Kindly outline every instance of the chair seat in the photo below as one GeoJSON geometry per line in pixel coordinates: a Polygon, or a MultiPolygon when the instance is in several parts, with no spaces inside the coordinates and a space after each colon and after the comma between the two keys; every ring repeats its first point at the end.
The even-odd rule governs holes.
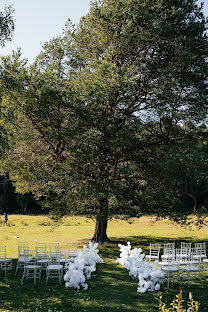
{"type": "Polygon", "coordinates": [[[176,267],[169,266],[166,266],[162,267],[163,272],[164,271],[171,272],[177,272],[180,270],[176,267]]]}
{"type": "Polygon", "coordinates": [[[168,266],[170,264],[166,261],[161,261],[160,260],[159,265],[164,266],[168,266]]]}
{"type": "Polygon", "coordinates": [[[64,263],[63,264],[70,262],[70,258],[66,258],[64,259],[60,259],[60,263],[64,263]]]}
{"type": "Polygon", "coordinates": [[[146,258],[151,259],[158,259],[158,256],[148,255],[146,255],[146,258]]]}
{"type": "Polygon", "coordinates": [[[25,268],[26,269],[32,270],[41,269],[41,266],[35,265],[26,265],[25,268]]]}
{"type": "Polygon", "coordinates": [[[56,264],[52,265],[52,264],[48,266],[47,265],[47,270],[61,270],[63,267],[63,265],[54,265],[56,264]]]}
{"type": "Polygon", "coordinates": [[[27,258],[27,259],[24,257],[19,257],[18,259],[18,263],[19,262],[23,263],[32,261],[32,258],[27,258]]]}
{"type": "Polygon", "coordinates": [[[187,265],[188,265],[189,261],[182,260],[178,260],[180,261],[177,261],[178,265],[182,266],[187,265]]]}
{"type": "Polygon", "coordinates": [[[193,267],[189,266],[191,267],[183,267],[182,269],[183,271],[196,272],[200,272],[200,268],[198,267],[193,267]]]}
{"type": "Polygon", "coordinates": [[[11,259],[6,258],[2,258],[1,257],[0,262],[11,262],[13,260],[11,259]]]}
{"type": "Polygon", "coordinates": [[[43,264],[48,263],[48,259],[41,259],[37,260],[37,263],[43,264]]]}
{"type": "Polygon", "coordinates": [[[168,255],[161,255],[161,258],[164,259],[174,259],[175,257],[175,256],[171,254],[166,254],[168,255]]]}

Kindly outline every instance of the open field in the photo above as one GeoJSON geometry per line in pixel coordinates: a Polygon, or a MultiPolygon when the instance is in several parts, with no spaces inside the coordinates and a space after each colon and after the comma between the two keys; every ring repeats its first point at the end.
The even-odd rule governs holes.
{"type": "MultiPolygon", "coordinates": [[[[64,283],[60,287],[56,281],[50,281],[46,287],[44,273],[40,282],[34,288],[32,280],[26,280],[24,285],[20,286],[21,271],[14,281],[14,272],[8,273],[8,278],[4,278],[3,274],[0,275],[0,311],[16,311],[70,312],[74,311],[87,312],[98,312],[120,311],[125,312],[129,311],[138,312],[158,311],[158,293],[150,293],[140,294],[136,292],[137,283],[130,278],[126,269],[115,263],[115,259],[119,256],[119,251],[117,245],[105,245],[99,247],[104,263],[97,266],[97,271],[93,273],[92,278],[88,281],[89,289],[86,291],[76,291],[72,289],[66,289],[64,283]]],[[[17,251],[18,241],[28,241],[31,248],[35,247],[36,242],[58,242],[62,244],[75,241],[79,243],[79,248],[86,244],[93,235],[94,227],[94,221],[83,217],[66,217],[59,226],[53,224],[49,218],[44,216],[9,216],[9,222],[7,226],[0,226],[0,245],[7,245],[8,257],[17,258],[17,251]]],[[[208,235],[207,226],[201,229],[193,228],[183,228],[166,220],[159,221],[155,223],[153,218],[141,217],[143,218],[133,220],[129,223],[121,220],[113,220],[109,222],[109,227],[108,234],[111,239],[125,242],[130,241],[133,247],[140,247],[147,253],[150,242],[163,243],[175,241],[178,248],[181,241],[191,241],[193,242],[208,241],[208,235]]],[[[162,284],[161,290],[166,302],[170,302],[181,288],[183,291],[183,297],[187,300],[189,290],[193,293],[193,298],[201,303],[199,311],[208,311],[208,301],[207,297],[208,283],[208,273],[204,274],[202,288],[199,282],[195,282],[188,290],[187,284],[171,283],[169,291],[166,287],[166,283],[162,284]]]]}

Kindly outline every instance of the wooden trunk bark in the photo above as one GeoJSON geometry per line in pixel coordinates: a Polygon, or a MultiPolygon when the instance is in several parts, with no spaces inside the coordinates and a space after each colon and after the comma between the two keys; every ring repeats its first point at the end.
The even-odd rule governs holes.
{"type": "Polygon", "coordinates": [[[101,199],[99,202],[99,206],[97,210],[97,214],[95,230],[92,240],[94,242],[101,243],[110,242],[110,240],[107,235],[108,214],[108,200],[104,199],[101,199]]]}
{"type": "Polygon", "coordinates": [[[93,238],[92,236],[92,241],[99,243],[111,242],[110,241],[110,240],[107,235],[107,220],[96,220],[95,232],[93,238]]]}

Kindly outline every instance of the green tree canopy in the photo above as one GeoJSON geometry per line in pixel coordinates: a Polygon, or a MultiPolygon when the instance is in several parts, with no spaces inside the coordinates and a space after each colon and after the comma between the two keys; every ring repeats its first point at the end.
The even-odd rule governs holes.
{"type": "MultiPolygon", "coordinates": [[[[176,190],[174,175],[177,161],[179,167],[184,168],[188,148],[184,138],[188,138],[185,127],[187,121],[196,124],[205,120],[207,112],[207,70],[208,44],[206,32],[207,25],[201,9],[194,0],[105,0],[92,2],[89,14],[82,18],[76,27],[68,23],[63,37],[54,39],[44,45],[43,49],[32,66],[28,67],[18,52],[1,60],[1,81],[5,87],[2,93],[1,120],[5,132],[4,159],[4,168],[10,172],[10,176],[15,183],[18,191],[23,192],[31,191],[37,195],[52,199],[51,204],[63,212],[67,210],[92,211],[96,216],[96,227],[93,239],[100,242],[108,240],[106,232],[109,213],[131,213],[136,210],[144,211],[147,207],[142,197],[143,192],[152,198],[152,190],[157,189],[157,194],[164,194],[163,203],[169,188],[176,190]],[[171,163],[170,156],[174,155],[175,161],[171,163]],[[180,147],[180,153],[174,154],[180,147]]],[[[174,207],[177,196],[169,196],[169,210],[174,207]]]]}
{"type": "Polygon", "coordinates": [[[13,11],[11,6],[5,6],[4,10],[1,10],[0,13],[0,44],[2,47],[4,46],[6,41],[10,41],[12,38],[13,33],[14,29],[14,24],[13,17],[12,15],[13,11]]]}

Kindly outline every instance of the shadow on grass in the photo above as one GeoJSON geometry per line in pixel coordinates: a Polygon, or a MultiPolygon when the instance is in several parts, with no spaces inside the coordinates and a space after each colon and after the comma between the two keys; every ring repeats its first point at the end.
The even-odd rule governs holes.
{"type": "MultiPolygon", "coordinates": [[[[41,280],[37,282],[37,286],[35,288],[32,280],[25,280],[24,284],[20,285],[22,271],[19,271],[14,281],[14,271],[9,273],[6,279],[1,272],[0,279],[0,311],[9,310],[16,312],[39,312],[70,312],[74,311],[79,312],[109,312],[120,311],[125,312],[129,311],[136,312],[149,312],[158,311],[158,297],[157,293],[149,293],[141,294],[137,293],[137,282],[130,278],[126,269],[114,262],[118,258],[120,253],[117,244],[99,245],[100,255],[104,260],[104,264],[97,265],[97,271],[92,274],[92,278],[87,282],[89,287],[87,291],[79,291],[69,288],[65,288],[64,283],[59,287],[57,280],[50,280],[48,285],[45,284],[45,273],[43,273],[41,280]]],[[[189,290],[187,284],[182,285],[179,283],[171,283],[168,290],[165,282],[161,287],[164,301],[170,304],[176,294],[178,294],[181,288],[183,289],[183,296],[186,301],[190,290],[193,294],[194,299],[200,302],[200,309],[207,312],[207,293],[208,283],[204,277],[203,287],[198,283],[192,283],[189,290]]],[[[145,253],[149,253],[149,243],[156,243],[163,244],[169,242],[176,242],[176,247],[180,247],[180,241],[192,241],[191,237],[179,238],[176,240],[166,239],[159,237],[154,238],[146,236],[131,236],[133,237],[121,238],[121,243],[126,243],[130,241],[133,247],[141,247],[145,253]]]]}
{"type": "MultiPolygon", "coordinates": [[[[178,237],[177,239],[173,239],[161,237],[157,237],[141,236],[130,236],[128,237],[122,238],[117,242],[113,244],[112,243],[108,244],[104,244],[99,246],[100,251],[100,255],[105,258],[110,258],[114,259],[118,258],[119,254],[120,254],[119,250],[118,243],[126,245],[128,241],[131,243],[132,248],[142,248],[143,252],[147,254],[149,251],[150,243],[153,244],[161,244],[161,248],[164,244],[175,242],[176,246],[176,248],[180,248],[181,242],[193,242],[191,243],[197,242],[201,242],[199,241],[194,241],[192,237],[178,237]]],[[[114,240],[114,238],[111,239],[114,240]]]]}
{"type": "Polygon", "coordinates": [[[32,280],[26,280],[24,284],[20,286],[20,280],[21,274],[18,273],[17,279],[13,280],[14,275],[10,273],[8,278],[3,278],[0,284],[0,307],[3,308],[14,311],[41,311],[45,312],[52,311],[52,312],[59,311],[66,312],[75,311],[82,312],[119,311],[144,311],[155,311],[155,307],[157,304],[157,297],[153,294],[140,295],[136,292],[137,282],[132,280],[128,275],[128,271],[110,260],[110,263],[107,262],[103,264],[97,265],[97,271],[93,273],[92,278],[88,281],[89,289],[86,291],[77,291],[73,289],[68,289],[62,284],[61,286],[57,285],[57,280],[51,280],[47,286],[45,284],[45,277],[44,275],[35,288],[32,280]]]}

